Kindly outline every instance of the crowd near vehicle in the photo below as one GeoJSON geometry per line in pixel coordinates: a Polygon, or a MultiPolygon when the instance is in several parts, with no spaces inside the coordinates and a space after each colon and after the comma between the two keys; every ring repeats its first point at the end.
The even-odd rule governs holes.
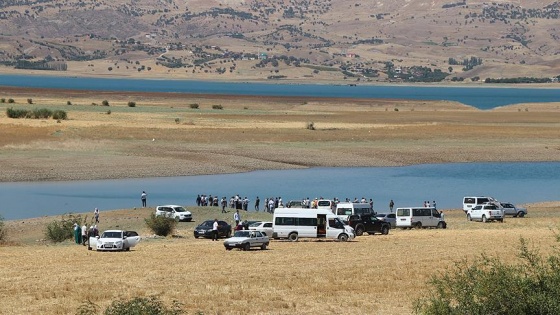
{"type": "Polygon", "coordinates": [[[439,228],[446,228],[446,222],[442,219],[439,211],[432,207],[407,207],[405,208],[397,208],[396,215],[396,226],[402,228],[426,228],[430,227],[439,228]]]}
{"type": "Polygon", "coordinates": [[[490,197],[482,196],[478,196],[480,197],[464,197],[463,200],[463,211],[466,213],[471,209],[476,206],[484,204],[490,202],[497,202],[494,198],[490,197]]]}
{"type": "Polygon", "coordinates": [[[474,206],[474,207],[467,211],[467,219],[470,221],[480,221],[482,222],[495,221],[504,222],[504,213],[503,209],[499,203],[492,202],[488,202],[481,205],[474,206]]]}
{"type": "Polygon", "coordinates": [[[265,250],[269,244],[269,237],[263,234],[259,231],[244,230],[240,230],[235,232],[233,237],[226,239],[223,244],[226,250],[230,250],[234,248],[239,248],[245,251],[249,251],[251,247],[258,247],[263,250],[265,250]]]}
{"type": "MultiPolygon", "coordinates": [[[[212,238],[213,234],[213,226],[214,220],[207,220],[198,225],[194,230],[194,237],[196,238],[203,237],[208,238],[212,238]]],[[[220,220],[218,223],[218,237],[227,237],[227,238],[231,237],[232,229],[231,225],[224,221],[220,220]]]]}
{"type": "Polygon", "coordinates": [[[156,211],[155,215],[158,216],[164,216],[168,217],[173,218],[178,221],[185,221],[189,222],[192,221],[192,216],[191,212],[186,210],[184,207],[177,205],[164,205],[160,206],[157,206],[155,211],[156,211]]]}
{"type": "Polygon", "coordinates": [[[271,237],[273,232],[273,222],[257,222],[250,225],[249,225],[248,229],[254,231],[259,231],[263,234],[267,236],[271,237]]]}
{"type": "Polygon", "coordinates": [[[336,205],[336,215],[343,221],[348,221],[350,215],[357,215],[373,213],[373,209],[369,203],[359,203],[345,202],[341,202],[336,205]]]}
{"type": "Polygon", "coordinates": [[[385,235],[389,234],[390,227],[390,223],[383,221],[379,219],[373,214],[369,214],[353,215],[349,215],[348,225],[354,229],[356,236],[361,236],[365,232],[371,235],[378,233],[385,235]]]}
{"type": "Polygon", "coordinates": [[[287,238],[292,241],[296,241],[300,238],[310,238],[337,239],[341,241],[346,241],[355,237],[353,228],[344,224],[330,209],[290,208],[279,208],[275,210],[273,217],[273,233],[272,238],[277,239],[287,238]]]}
{"type": "Polygon", "coordinates": [[[394,213],[378,213],[374,215],[377,217],[377,218],[390,224],[391,228],[396,228],[396,214],[394,213]]]}
{"type": "Polygon", "coordinates": [[[89,241],[88,250],[92,250],[94,248],[98,251],[129,251],[131,248],[136,246],[140,240],[138,233],[134,231],[114,230],[107,230],[102,233],[101,236],[89,237],[89,241]]]}
{"type": "Polygon", "coordinates": [[[504,216],[506,215],[510,215],[514,217],[519,217],[523,218],[528,213],[526,208],[516,207],[514,204],[506,202],[501,202],[500,204],[504,212],[504,216]]]}

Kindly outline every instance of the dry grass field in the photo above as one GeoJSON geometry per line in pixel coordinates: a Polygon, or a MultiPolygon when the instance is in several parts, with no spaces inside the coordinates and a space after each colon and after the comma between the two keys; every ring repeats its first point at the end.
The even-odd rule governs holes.
{"type": "MultiPolygon", "coordinates": [[[[55,245],[40,241],[45,225],[53,219],[48,217],[7,222],[11,246],[0,246],[1,259],[0,314],[75,314],[78,307],[88,299],[103,309],[113,300],[137,297],[156,296],[169,305],[174,299],[182,302],[187,313],[222,314],[411,314],[414,300],[425,295],[430,277],[444,273],[462,259],[472,260],[484,253],[516,264],[520,237],[526,238],[531,246],[545,254],[551,253],[558,245],[555,235],[560,229],[559,202],[528,205],[529,215],[524,218],[507,218],[504,223],[467,222],[461,210],[444,210],[449,229],[391,230],[389,235],[362,236],[348,243],[309,240],[296,242],[272,241],[268,250],[234,251],[226,252],[221,242],[193,238],[192,232],[196,222],[180,223],[174,238],[152,238],[142,222],[153,209],[129,209],[101,212],[101,230],[117,227],[138,230],[144,239],[131,252],[113,253],[93,252],[70,241],[55,245]]],[[[231,221],[231,214],[220,214],[216,208],[194,208],[190,208],[196,221],[218,217],[231,221]]],[[[271,215],[251,213],[245,214],[244,219],[268,219],[271,215]]]]}

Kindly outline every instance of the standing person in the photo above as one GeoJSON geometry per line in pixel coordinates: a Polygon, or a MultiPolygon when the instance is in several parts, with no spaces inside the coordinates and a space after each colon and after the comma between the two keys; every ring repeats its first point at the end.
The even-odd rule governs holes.
{"type": "Polygon", "coordinates": [[[389,205],[390,210],[391,214],[393,212],[394,202],[391,198],[389,205]]]}
{"type": "Polygon", "coordinates": [[[215,219],[213,224],[212,231],[212,239],[213,241],[217,241],[218,239],[218,230],[219,226],[218,221],[219,220],[215,219]]]}
{"type": "Polygon", "coordinates": [[[435,199],[432,204],[432,207],[437,210],[436,203],[435,199]]]}
{"type": "Polygon", "coordinates": [[[275,208],[275,202],[274,198],[271,197],[269,200],[268,205],[268,211],[269,213],[273,213],[275,208]]]}
{"type": "Polygon", "coordinates": [[[257,196],[255,201],[255,205],[254,208],[257,212],[259,211],[259,207],[260,201],[259,197],[257,196]]]}
{"type": "Polygon", "coordinates": [[[200,194],[198,194],[196,200],[197,207],[198,206],[202,205],[201,204],[201,198],[200,194]]]}
{"type": "Polygon", "coordinates": [[[94,213],[95,223],[99,223],[99,212],[98,208],[95,208],[94,213]]]}
{"type": "Polygon", "coordinates": [[[87,233],[87,227],[85,223],[84,223],[82,227],[81,226],[82,241],[82,245],[86,246],[87,236],[88,238],[87,233]]]}
{"type": "Polygon", "coordinates": [[[80,244],[81,242],[80,243],[81,234],[81,230],[80,226],[76,223],[75,222],[73,226],[75,242],[76,244],[80,244]]]}
{"type": "Polygon", "coordinates": [[[225,195],[221,200],[222,213],[227,213],[226,209],[227,205],[227,201],[225,195]]]}
{"type": "Polygon", "coordinates": [[[142,207],[146,207],[147,195],[145,191],[143,191],[141,195],[142,207]]]}
{"type": "Polygon", "coordinates": [[[234,220],[237,228],[237,226],[238,226],[241,219],[239,212],[239,210],[235,210],[237,211],[234,214],[234,220]]]}

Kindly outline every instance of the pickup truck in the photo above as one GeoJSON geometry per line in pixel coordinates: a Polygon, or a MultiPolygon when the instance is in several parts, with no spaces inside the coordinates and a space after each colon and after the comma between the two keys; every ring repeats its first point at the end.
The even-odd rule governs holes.
{"type": "Polygon", "coordinates": [[[356,236],[361,236],[365,231],[370,235],[377,233],[385,235],[389,234],[389,231],[391,227],[390,223],[379,219],[373,214],[363,214],[359,215],[349,215],[348,225],[354,228],[356,236]]]}
{"type": "Polygon", "coordinates": [[[517,207],[511,203],[507,203],[503,202],[505,203],[500,203],[503,209],[504,213],[504,215],[511,215],[514,217],[519,217],[523,218],[528,213],[526,208],[521,208],[517,207]]]}
{"type": "Polygon", "coordinates": [[[226,250],[230,250],[234,248],[239,248],[245,251],[249,251],[251,247],[260,247],[260,249],[265,250],[269,244],[269,237],[263,234],[259,231],[245,230],[240,230],[235,232],[233,237],[226,239],[223,244],[226,250]]]}
{"type": "Polygon", "coordinates": [[[475,220],[476,221],[486,222],[491,221],[498,221],[503,223],[504,219],[504,212],[502,207],[497,203],[490,202],[479,205],[473,207],[467,211],[467,220],[471,221],[475,220]]]}

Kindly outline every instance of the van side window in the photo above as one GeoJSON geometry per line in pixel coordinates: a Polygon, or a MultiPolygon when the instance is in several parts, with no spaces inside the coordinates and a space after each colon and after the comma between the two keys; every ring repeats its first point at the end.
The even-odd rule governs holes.
{"type": "Polygon", "coordinates": [[[275,220],[275,224],[278,225],[295,225],[295,218],[285,217],[277,217],[275,220]]]}
{"type": "Polygon", "coordinates": [[[410,216],[410,209],[406,208],[402,209],[397,209],[397,216],[410,216]]]}
{"type": "Polygon", "coordinates": [[[317,219],[315,218],[297,218],[297,225],[300,226],[317,226],[317,219]]]}
{"type": "Polygon", "coordinates": [[[437,210],[433,209],[432,210],[432,216],[435,217],[439,218],[441,217],[439,212],[437,210]]]}
{"type": "Polygon", "coordinates": [[[475,198],[464,198],[464,203],[467,204],[474,204],[475,202],[475,198]]]}

